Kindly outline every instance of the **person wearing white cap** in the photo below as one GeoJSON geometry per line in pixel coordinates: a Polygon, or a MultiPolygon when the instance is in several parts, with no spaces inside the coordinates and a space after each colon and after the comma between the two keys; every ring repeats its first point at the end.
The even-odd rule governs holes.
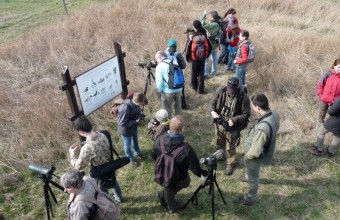
{"type": "Polygon", "coordinates": [[[170,120],[168,116],[168,112],[164,109],[159,109],[155,114],[155,118],[151,119],[148,123],[147,130],[148,136],[154,141],[161,135],[165,134],[169,129],[169,126],[170,120]]]}

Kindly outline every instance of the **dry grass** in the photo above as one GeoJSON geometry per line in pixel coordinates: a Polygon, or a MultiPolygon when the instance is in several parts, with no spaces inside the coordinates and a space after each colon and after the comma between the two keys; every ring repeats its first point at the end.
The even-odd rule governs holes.
{"type": "MultiPolygon", "coordinates": [[[[215,9],[223,15],[229,6],[236,7],[241,28],[249,30],[251,37],[257,49],[256,61],[249,66],[247,77],[250,94],[257,92],[265,92],[271,100],[272,107],[280,112],[281,120],[275,166],[263,169],[264,185],[260,187],[259,206],[253,210],[233,207],[230,197],[246,190],[246,185],[240,185],[233,179],[221,175],[219,182],[223,190],[227,188],[228,196],[228,208],[217,207],[220,219],[261,219],[265,216],[270,219],[330,219],[339,214],[338,208],[339,186],[339,156],[332,162],[325,160],[318,161],[306,154],[305,147],[313,143],[315,138],[314,128],[317,109],[316,82],[323,71],[328,70],[335,58],[340,57],[338,42],[340,35],[339,1],[248,0],[226,1],[183,1],[171,0],[167,1],[145,0],[135,1],[125,0],[88,8],[82,13],[72,14],[61,21],[26,34],[15,42],[1,45],[0,52],[0,140],[0,168],[1,182],[5,184],[0,190],[6,197],[0,197],[0,202],[15,200],[5,190],[13,190],[12,182],[19,188],[23,178],[37,188],[17,202],[12,209],[2,209],[15,219],[25,219],[24,214],[30,212],[26,219],[42,218],[43,204],[34,194],[40,193],[39,187],[26,173],[27,165],[34,162],[46,166],[57,163],[59,172],[70,168],[67,159],[68,146],[78,140],[67,118],[71,114],[64,93],[58,89],[61,79],[60,74],[66,64],[70,68],[71,75],[76,76],[113,55],[113,41],[120,42],[126,54],[125,63],[131,91],[143,91],[146,71],[137,65],[139,60],[152,59],[156,51],[165,49],[168,39],[177,38],[179,51],[184,50],[186,39],[184,32],[191,24],[193,20],[199,18],[204,9],[208,11],[215,9]],[[32,206],[25,204],[25,198],[37,202],[40,208],[31,210],[32,206]],[[322,207],[323,217],[314,210],[322,207]],[[281,208],[276,208],[273,204],[280,200],[281,208]],[[314,201],[314,196],[323,202],[314,201]],[[324,183],[328,189],[320,188],[324,183]]],[[[123,205],[123,219],[157,219],[170,218],[163,215],[153,196],[146,193],[155,191],[150,172],[153,162],[147,161],[137,173],[125,168],[119,172],[123,193],[132,200],[143,201],[151,201],[146,204],[131,201],[123,205]],[[127,191],[131,181],[135,183],[136,195],[127,191]],[[156,211],[143,213],[144,208],[156,209],[156,211]]],[[[187,98],[191,108],[183,113],[189,123],[186,129],[187,140],[196,148],[199,156],[206,156],[214,151],[214,137],[207,110],[210,95],[201,96],[194,93],[187,88],[187,98]]],[[[109,105],[89,116],[98,129],[111,127],[115,131],[115,125],[108,114],[109,105]]],[[[172,217],[174,219],[209,219],[209,203],[206,208],[197,213],[195,208],[172,217]]],[[[218,78],[207,80],[207,90],[210,94],[229,77],[221,69],[218,78]]],[[[145,110],[150,117],[161,106],[155,94],[155,90],[151,89],[147,94],[151,104],[145,110]]],[[[145,131],[141,131],[140,140],[144,151],[149,152],[151,143],[145,136],[145,131]]],[[[195,186],[199,184],[199,180],[193,180],[193,186],[182,193],[188,198],[195,186]]],[[[114,140],[122,150],[122,144],[118,135],[114,133],[114,140]]],[[[27,193],[30,189],[21,189],[19,195],[27,193]]],[[[65,196],[57,195],[64,201],[65,196]]],[[[222,174],[221,166],[218,172],[222,174]]]]}

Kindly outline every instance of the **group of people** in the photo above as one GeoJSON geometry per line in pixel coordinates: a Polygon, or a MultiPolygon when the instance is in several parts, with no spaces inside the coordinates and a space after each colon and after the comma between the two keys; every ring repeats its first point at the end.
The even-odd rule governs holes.
{"type": "MultiPolygon", "coordinates": [[[[228,58],[227,69],[235,71],[237,77],[230,77],[227,82],[215,91],[209,105],[209,112],[214,123],[217,148],[225,150],[225,175],[232,175],[236,165],[236,148],[240,143],[240,132],[247,128],[252,109],[258,116],[255,123],[250,129],[246,141],[242,143],[244,152],[243,162],[246,169],[246,174],[238,177],[239,180],[248,183],[248,191],[234,199],[235,204],[253,205],[259,187],[259,176],[261,164],[266,165],[270,164],[275,150],[276,135],[280,125],[280,118],[277,112],[270,108],[268,98],[263,94],[256,94],[249,98],[247,92],[245,81],[245,74],[247,66],[247,46],[249,38],[249,31],[239,29],[235,9],[229,9],[223,19],[219,17],[216,11],[210,12],[210,21],[206,22],[207,15],[204,11],[201,21],[197,20],[193,22],[194,31],[190,37],[186,50],[186,58],[176,51],[177,43],[174,39],[168,40],[168,48],[164,51],[159,51],[154,55],[157,62],[156,70],[156,87],[160,97],[162,108],[155,113],[155,117],[147,123],[147,133],[154,143],[151,153],[151,158],[155,161],[165,153],[175,152],[178,147],[182,148],[174,159],[179,174],[176,183],[159,191],[158,196],[161,205],[167,208],[170,214],[176,212],[179,207],[175,197],[178,192],[190,184],[190,176],[188,172],[190,170],[198,177],[206,175],[206,171],[202,169],[194,149],[190,144],[186,143],[184,134],[185,120],[181,114],[181,95],[183,88],[170,89],[167,83],[169,76],[169,61],[176,63],[182,69],[186,68],[185,58],[189,63],[191,68],[191,83],[190,87],[199,93],[205,93],[204,86],[204,78],[210,75],[208,69],[209,58],[211,54],[213,59],[212,75],[217,75],[217,50],[218,44],[214,43],[216,31],[220,24],[216,20],[222,20],[227,22],[227,33],[229,37],[225,44],[221,44],[222,48],[222,53],[228,51],[228,58]],[[235,50],[235,41],[239,41],[237,45],[235,50]],[[171,110],[174,102],[174,111],[171,110]]],[[[325,134],[331,131],[334,135],[332,143],[325,153],[332,157],[335,148],[340,142],[340,118],[340,58],[334,62],[331,71],[324,74],[318,85],[318,94],[320,98],[320,116],[318,121],[321,125],[318,130],[317,143],[310,153],[319,156],[324,152],[323,143],[325,134]],[[327,109],[330,117],[324,122],[327,109]]],[[[130,159],[130,163],[133,168],[137,168],[145,157],[138,144],[138,127],[141,121],[145,117],[142,110],[148,101],[143,93],[137,92],[126,98],[120,106],[117,119],[118,132],[121,136],[123,141],[125,154],[130,159]]],[[[78,170],[82,170],[89,164],[96,166],[107,163],[110,159],[110,144],[108,138],[103,134],[92,131],[92,125],[86,117],[79,117],[74,122],[75,130],[87,140],[81,148],[74,144],[69,148],[72,167],[78,170]]],[[[70,193],[73,199],[77,194],[98,192],[98,189],[84,190],[89,187],[88,179],[84,179],[78,172],[70,171],[61,179],[66,191],[70,193]],[[69,190],[67,177],[77,179],[76,185],[70,185],[75,189],[69,190]]],[[[91,208],[85,201],[69,199],[69,219],[83,219],[78,216],[85,215],[83,210],[91,208]]],[[[118,181],[112,186],[114,199],[119,202],[124,201],[118,181]]],[[[109,189],[101,184],[102,179],[98,178],[94,180],[103,192],[109,193],[109,189]]],[[[224,58],[223,54],[220,57],[222,63],[224,58]]]]}

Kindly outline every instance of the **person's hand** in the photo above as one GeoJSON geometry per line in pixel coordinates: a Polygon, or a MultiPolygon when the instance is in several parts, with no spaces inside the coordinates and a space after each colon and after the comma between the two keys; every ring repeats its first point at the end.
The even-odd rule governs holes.
{"type": "Polygon", "coordinates": [[[211,116],[215,119],[219,118],[219,114],[217,112],[213,111],[211,112],[211,116]]]}
{"type": "Polygon", "coordinates": [[[230,118],[228,121],[229,126],[233,126],[234,124],[232,120],[230,118]]]}
{"type": "Polygon", "coordinates": [[[205,11],[204,9],[203,15],[206,15],[207,13],[206,9],[205,11]]]}
{"type": "Polygon", "coordinates": [[[235,63],[238,61],[234,60],[234,64],[235,63]]]}
{"type": "Polygon", "coordinates": [[[74,144],[72,145],[71,146],[69,149],[69,152],[71,156],[76,154],[75,153],[75,152],[78,147],[78,145],[76,144],[74,144]]]}

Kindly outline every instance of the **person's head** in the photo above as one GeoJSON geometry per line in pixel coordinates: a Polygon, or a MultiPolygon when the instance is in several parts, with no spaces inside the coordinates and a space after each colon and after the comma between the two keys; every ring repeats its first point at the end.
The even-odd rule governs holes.
{"type": "Polygon", "coordinates": [[[83,176],[84,176],[83,172],[82,172],[78,170],[72,170],[63,174],[60,179],[61,184],[64,188],[64,192],[73,193],[74,193],[82,186],[83,182],[83,176]]]}
{"type": "Polygon", "coordinates": [[[235,77],[232,77],[227,80],[227,94],[230,96],[235,96],[236,94],[239,90],[240,86],[239,79],[235,77]]]}
{"type": "Polygon", "coordinates": [[[172,118],[171,117],[169,128],[170,126],[170,131],[174,134],[182,134],[184,130],[184,119],[181,115],[177,115],[172,118]]]}
{"type": "Polygon", "coordinates": [[[230,27],[231,30],[233,34],[236,34],[239,29],[239,26],[234,24],[233,23],[230,27]]]}
{"type": "Polygon", "coordinates": [[[159,51],[155,54],[155,58],[157,62],[157,63],[161,63],[163,60],[164,59],[167,57],[165,52],[163,51],[159,51]]]}
{"type": "Polygon", "coordinates": [[[138,92],[134,93],[134,94],[132,99],[135,104],[139,106],[143,106],[148,104],[148,101],[144,94],[139,92],[138,92]]]}
{"type": "Polygon", "coordinates": [[[235,16],[236,12],[237,11],[233,8],[229,8],[225,15],[225,17],[232,18],[235,16]]]}
{"type": "Polygon", "coordinates": [[[193,26],[196,32],[198,32],[203,29],[202,26],[201,22],[198,20],[194,20],[193,22],[193,26]]]}
{"type": "Polygon", "coordinates": [[[211,17],[210,18],[211,21],[218,21],[220,17],[221,16],[219,16],[217,11],[211,11],[210,14],[211,17]]]}
{"type": "Polygon", "coordinates": [[[248,40],[249,38],[249,32],[247,30],[243,30],[242,32],[241,30],[240,39],[240,40],[244,41],[242,40],[248,40]]]}
{"type": "Polygon", "coordinates": [[[168,114],[167,110],[163,109],[158,110],[155,114],[155,117],[157,121],[162,122],[164,122],[168,120],[168,114]]]}
{"type": "Polygon", "coordinates": [[[263,94],[256,94],[251,97],[251,103],[253,108],[255,112],[260,113],[262,109],[264,112],[269,110],[269,102],[267,97],[263,94]]]}
{"type": "Polygon", "coordinates": [[[333,68],[337,74],[340,74],[340,58],[339,58],[335,60],[332,66],[332,70],[333,68]]]}
{"type": "Polygon", "coordinates": [[[92,125],[90,121],[84,116],[81,116],[79,117],[73,122],[75,130],[78,132],[87,132],[87,133],[92,131],[92,125]]]}
{"type": "Polygon", "coordinates": [[[176,40],[172,39],[171,38],[168,42],[168,47],[177,47],[177,43],[176,40]]]}

